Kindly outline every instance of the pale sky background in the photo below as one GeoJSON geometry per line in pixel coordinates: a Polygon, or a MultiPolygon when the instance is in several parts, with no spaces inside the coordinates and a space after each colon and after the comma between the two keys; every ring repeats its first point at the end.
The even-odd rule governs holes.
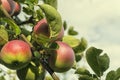
{"type": "Polygon", "coordinates": [[[110,68],[107,70],[116,70],[119,66],[120,68],[120,62],[119,64],[120,58],[120,0],[58,0],[58,9],[61,15],[63,20],[66,20],[69,26],[73,25],[75,28],[79,33],[78,39],[80,37],[85,37],[88,41],[89,46],[95,46],[97,48],[103,49],[105,54],[106,52],[110,58],[110,68]]]}
{"type": "MultiPolygon", "coordinates": [[[[89,46],[95,46],[97,48],[103,49],[105,53],[107,53],[110,58],[110,68],[107,70],[116,70],[119,66],[120,68],[120,62],[119,64],[120,58],[120,0],[58,0],[58,9],[61,15],[63,20],[66,20],[69,26],[71,26],[71,25],[75,27],[75,31],[76,29],[79,33],[79,34],[78,38],[83,37],[85,37],[88,41],[89,46]]],[[[68,75],[71,79],[68,80],[76,80],[78,79],[73,76],[68,75]]]]}

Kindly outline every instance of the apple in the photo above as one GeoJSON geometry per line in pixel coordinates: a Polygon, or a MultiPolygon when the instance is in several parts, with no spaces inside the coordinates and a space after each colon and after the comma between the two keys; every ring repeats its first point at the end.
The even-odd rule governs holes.
{"type": "Polygon", "coordinates": [[[13,14],[15,9],[15,5],[13,0],[1,0],[2,4],[2,5],[11,16],[13,14]]]}
{"type": "Polygon", "coordinates": [[[17,2],[14,1],[15,7],[14,14],[12,15],[16,15],[15,16],[19,14],[21,10],[21,5],[17,2]]]}
{"type": "Polygon", "coordinates": [[[21,40],[13,40],[11,41],[10,41],[3,46],[0,53],[0,59],[2,63],[2,64],[11,69],[15,69],[13,70],[19,69],[25,66],[31,61],[32,55],[30,47],[27,43],[21,40]]]}
{"type": "Polygon", "coordinates": [[[45,19],[43,19],[39,21],[34,27],[33,32],[37,35],[42,34],[48,37],[50,37],[49,27],[47,23],[47,20],[45,19]]]}
{"type": "Polygon", "coordinates": [[[59,48],[56,50],[52,51],[52,52],[48,60],[49,66],[56,72],[65,72],[69,70],[69,68],[70,70],[72,66],[73,66],[75,58],[74,52],[72,48],[67,44],[63,42],[59,41],[56,41],[57,45],[58,43],[59,48]]]}
{"type": "MultiPolygon", "coordinates": [[[[35,33],[37,35],[41,34],[46,36],[49,37],[50,37],[49,25],[48,24],[46,19],[45,18],[41,20],[34,26],[33,33],[35,33]]],[[[64,35],[64,28],[62,27],[60,32],[56,39],[57,40],[61,40],[64,35]]]]}

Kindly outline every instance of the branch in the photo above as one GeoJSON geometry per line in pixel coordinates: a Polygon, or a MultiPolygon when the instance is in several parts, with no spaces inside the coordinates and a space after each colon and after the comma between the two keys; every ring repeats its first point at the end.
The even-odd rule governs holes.
{"type": "MultiPolygon", "coordinates": [[[[45,69],[47,70],[54,80],[60,80],[58,77],[50,67],[48,64],[48,63],[44,58],[40,58],[40,62],[45,69]]],[[[25,34],[21,34],[21,37],[29,44],[33,51],[33,46],[27,39],[24,35],[25,34]]]]}
{"type": "Polygon", "coordinates": [[[28,20],[24,21],[23,20],[20,24],[19,22],[18,25],[22,25],[30,23],[33,23],[33,16],[31,16],[28,20]]]}
{"type": "Polygon", "coordinates": [[[44,68],[47,70],[54,80],[60,80],[58,77],[50,67],[45,59],[40,59],[40,61],[44,68]]]}

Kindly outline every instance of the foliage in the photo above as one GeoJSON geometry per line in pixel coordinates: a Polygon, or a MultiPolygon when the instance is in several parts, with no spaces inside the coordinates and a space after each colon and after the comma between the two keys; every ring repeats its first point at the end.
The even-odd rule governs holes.
{"type": "MultiPolygon", "coordinates": [[[[102,49],[98,49],[94,47],[88,47],[88,45],[87,41],[84,37],[78,38],[75,36],[79,34],[78,32],[74,30],[74,26],[67,26],[67,22],[66,21],[62,21],[62,18],[60,14],[57,9],[57,0],[13,0],[20,3],[21,7],[21,12],[17,15],[9,15],[2,5],[1,0],[0,1],[0,12],[1,10],[0,17],[0,49],[8,42],[12,40],[17,39],[23,40],[29,44],[31,48],[32,54],[33,52],[33,57],[31,61],[27,66],[20,70],[16,70],[16,73],[12,73],[12,72],[9,73],[5,71],[2,68],[0,71],[0,80],[4,80],[7,78],[4,76],[13,74],[17,75],[20,80],[25,80],[30,79],[31,76],[33,80],[44,80],[42,79],[48,80],[52,80],[53,77],[54,80],[59,80],[59,76],[56,75],[49,65],[48,60],[50,55],[52,55],[52,51],[58,49],[59,47],[55,42],[60,32],[62,25],[64,28],[64,32],[67,32],[61,40],[58,40],[64,42],[70,46],[73,50],[75,54],[75,59],[73,67],[71,69],[75,70],[74,71],[74,74],[78,76],[78,80],[101,80],[101,77],[104,77],[104,73],[109,67],[110,60],[108,55],[107,54],[107,53],[102,54],[103,50],[102,49]],[[38,21],[39,21],[44,18],[48,21],[47,22],[49,27],[48,29],[50,34],[50,36],[48,37],[42,34],[36,35],[33,31],[34,26],[36,25],[38,21]],[[94,73],[91,72],[91,71],[84,67],[78,66],[78,65],[82,58],[86,57],[86,61],[94,73]],[[46,75],[46,71],[49,72],[52,77],[51,79],[48,75],[46,75]],[[21,19],[19,15],[22,15],[20,16],[25,18],[26,19],[21,19]],[[27,72],[29,71],[30,73],[27,72]]],[[[114,70],[108,72],[106,76],[105,80],[119,80],[120,78],[120,69],[119,67],[116,71],[114,70]]],[[[12,79],[15,80],[16,78],[14,75],[12,79]]]]}

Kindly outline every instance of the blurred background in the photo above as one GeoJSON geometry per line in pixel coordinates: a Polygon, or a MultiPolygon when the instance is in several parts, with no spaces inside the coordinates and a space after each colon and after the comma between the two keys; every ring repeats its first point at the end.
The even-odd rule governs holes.
{"type": "Polygon", "coordinates": [[[79,32],[79,34],[78,38],[81,37],[85,37],[88,41],[88,46],[95,46],[97,48],[103,49],[104,53],[107,53],[110,58],[110,66],[109,70],[113,69],[116,70],[119,66],[120,68],[120,62],[119,64],[120,56],[120,4],[119,6],[120,0],[58,0],[58,9],[62,17],[62,19],[67,21],[69,27],[70,25],[74,26],[75,30],[79,32]]]}

